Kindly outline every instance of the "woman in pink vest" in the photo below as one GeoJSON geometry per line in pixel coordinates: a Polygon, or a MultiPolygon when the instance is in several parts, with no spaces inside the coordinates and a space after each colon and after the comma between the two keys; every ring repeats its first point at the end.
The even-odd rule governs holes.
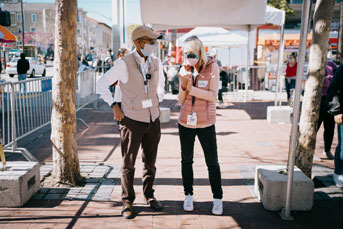
{"type": "Polygon", "coordinates": [[[216,60],[207,58],[202,42],[195,36],[191,36],[185,40],[183,50],[185,57],[184,65],[181,69],[179,74],[180,80],[180,86],[178,98],[182,105],[179,118],[179,134],[181,146],[182,166],[182,176],[185,195],[185,199],[183,207],[185,211],[193,211],[193,169],[192,167],[193,161],[195,136],[197,135],[204,152],[205,158],[209,173],[209,178],[214,199],[213,204],[212,213],[220,216],[223,212],[222,199],[223,191],[222,191],[220,167],[218,161],[216,137],[215,125],[216,119],[216,100],[218,92],[219,74],[219,69],[216,60]]]}

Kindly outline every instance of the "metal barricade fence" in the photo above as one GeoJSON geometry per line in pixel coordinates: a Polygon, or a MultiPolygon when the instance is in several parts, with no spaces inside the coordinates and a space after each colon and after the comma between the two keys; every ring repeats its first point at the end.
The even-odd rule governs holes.
{"type": "Polygon", "coordinates": [[[12,95],[11,90],[12,84],[8,82],[2,82],[4,83],[0,83],[0,112],[1,120],[0,125],[2,134],[1,139],[2,137],[2,142],[4,146],[4,148],[10,147],[12,144],[12,132],[11,130],[13,129],[11,119],[12,121],[12,110],[11,106],[12,106],[11,102],[14,101],[11,99],[12,95]]]}
{"type": "Polygon", "coordinates": [[[95,109],[97,105],[96,103],[97,99],[96,88],[96,71],[92,70],[87,71],[79,72],[78,72],[77,76],[76,93],[76,107],[77,111],[90,104],[90,103],[94,103],[94,105],[95,109]]]}
{"type": "MultiPolygon", "coordinates": [[[[16,82],[8,82],[0,84],[1,94],[1,127],[3,135],[4,150],[7,152],[22,153],[25,158],[31,161],[37,161],[25,148],[17,148],[17,142],[21,139],[50,124],[52,107],[52,77],[44,77],[37,79],[32,79],[16,82]]],[[[78,111],[93,102],[96,109],[96,76],[95,71],[77,72],[76,105],[76,111],[78,111]]],[[[82,119],[81,121],[88,127],[88,126],[82,119]]]]}

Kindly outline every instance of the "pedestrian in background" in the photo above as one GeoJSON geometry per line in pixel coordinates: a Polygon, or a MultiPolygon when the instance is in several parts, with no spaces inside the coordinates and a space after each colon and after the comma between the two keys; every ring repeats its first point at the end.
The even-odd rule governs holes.
{"type": "Polygon", "coordinates": [[[343,187],[343,65],[340,65],[331,81],[328,91],[327,96],[328,108],[329,108],[328,112],[334,116],[334,120],[337,125],[338,133],[338,144],[335,151],[334,160],[335,169],[334,170],[334,176],[333,176],[335,184],[339,187],[343,187]]]}
{"type": "MultiPolygon", "coordinates": [[[[30,68],[30,66],[29,61],[25,58],[25,54],[23,53],[21,53],[20,58],[17,63],[17,69],[18,77],[18,81],[22,81],[26,80],[27,76],[27,72],[30,68]]],[[[24,83],[23,89],[24,87],[24,92],[26,92],[26,84],[24,83]]],[[[20,84],[20,91],[21,89],[22,88],[20,84]]]]}
{"type": "Polygon", "coordinates": [[[214,198],[213,203],[212,214],[219,215],[223,214],[222,197],[223,194],[221,182],[221,174],[218,159],[215,124],[216,120],[216,101],[218,92],[219,74],[219,69],[215,58],[207,59],[203,44],[197,36],[191,36],[185,40],[183,50],[185,57],[184,65],[180,71],[180,85],[178,99],[182,105],[179,117],[179,136],[181,145],[182,169],[182,175],[185,197],[185,199],[183,207],[185,211],[193,211],[193,183],[194,177],[192,164],[193,164],[195,136],[197,136],[204,152],[206,164],[208,169],[212,193],[214,198]]]}
{"type": "Polygon", "coordinates": [[[88,61],[86,60],[85,56],[81,56],[81,64],[86,66],[89,67],[88,61]]]}
{"type": "Polygon", "coordinates": [[[120,131],[122,159],[122,175],[121,179],[123,208],[122,215],[125,218],[130,219],[135,216],[133,205],[135,198],[135,194],[133,186],[135,167],[135,163],[139,148],[142,146],[142,157],[144,165],[142,182],[143,184],[143,193],[146,201],[153,210],[161,210],[163,206],[154,196],[153,184],[155,179],[156,169],[155,164],[157,156],[157,150],[161,135],[159,116],[160,116],[159,103],[163,100],[164,92],[164,79],[161,61],[152,55],[157,43],[156,39],[160,36],[147,26],[139,26],[133,31],[132,36],[136,49],[121,59],[115,62],[114,66],[101,77],[97,83],[97,90],[101,96],[113,109],[115,120],[120,121],[119,131],[120,131]],[[116,103],[109,89],[117,80],[120,83],[122,95],[122,104],[121,108],[116,103]]]}
{"type": "Polygon", "coordinates": [[[222,97],[223,92],[228,92],[229,75],[228,74],[224,69],[225,68],[220,67],[220,79],[219,83],[218,98],[220,104],[220,108],[222,108],[224,102],[223,99],[223,95],[222,97]]]}
{"type": "Polygon", "coordinates": [[[322,86],[322,96],[321,100],[319,118],[317,128],[317,132],[323,122],[324,130],[323,136],[324,140],[324,147],[323,154],[327,156],[328,159],[333,159],[333,156],[331,152],[332,140],[333,142],[335,123],[334,118],[332,114],[328,113],[327,98],[327,91],[334,74],[337,69],[337,65],[333,62],[329,60],[328,59],[326,64],[325,71],[325,75],[322,86]]]}
{"type": "Polygon", "coordinates": [[[285,87],[287,95],[287,100],[290,104],[291,90],[294,90],[296,85],[296,76],[297,66],[296,53],[292,53],[289,57],[286,69],[285,80],[285,87]]]}

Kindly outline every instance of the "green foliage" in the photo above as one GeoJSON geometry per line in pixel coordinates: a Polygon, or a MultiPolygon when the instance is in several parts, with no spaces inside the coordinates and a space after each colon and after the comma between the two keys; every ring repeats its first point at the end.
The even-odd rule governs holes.
{"type": "Polygon", "coordinates": [[[284,10],[286,14],[286,21],[289,17],[294,16],[294,10],[288,5],[287,0],[269,0],[268,3],[269,6],[279,9],[284,10]]]}

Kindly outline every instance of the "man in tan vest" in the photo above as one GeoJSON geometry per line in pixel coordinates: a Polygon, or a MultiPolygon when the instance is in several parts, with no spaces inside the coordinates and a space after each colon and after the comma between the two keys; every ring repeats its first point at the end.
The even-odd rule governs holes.
{"type": "Polygon", "coordinates": [[[123,207],[122,214],[124,218],[130,219],[135,216],[133,206],[135,195],[133,184],[135,168],[135,162],[140,145],[141,145],[143,150],[142,157],[144,165],[143,170],[143,191],[146,202],[155,210],[160,210],[164,207],[159,201],[155,199],[153,185],[156,172],[155,164],[156,160],[158,146],[161,134],[159,116],[160,115],[159,104],[163,99],[164,91],[164,78],[162,65],[160,60],[152,55],[156,45],[156,40],[160,36],[147,26],[139,26],[133,31],[132,36],[136,49],[121,59],[115,62],[113,67],[100,78],[97,83],[97,91],[105,101],[112,106],[114,114],[116,120],[120,121],[120,129],[122,160],[122,175],[121,179],[123,207]],[[109,89],[117,80],[120,84],[122,95],[121,107],[116,103],[109,89]]]}

